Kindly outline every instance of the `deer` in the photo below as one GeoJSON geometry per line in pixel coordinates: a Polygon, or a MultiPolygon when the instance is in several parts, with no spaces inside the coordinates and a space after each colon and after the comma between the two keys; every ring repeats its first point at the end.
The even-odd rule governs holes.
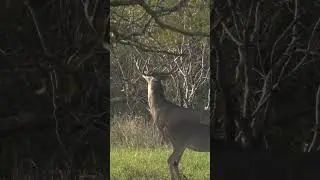
{"type": "Polygon", "coordinates": [[[167,160],[171,180],[175,180],[176,175],[178,179],[186,178],[179,170],[179,163],[184,152],[187,148],[199,152],[210,152],[210,116],[209,111],[204,110],[200,111],[191,108],[187,108],[179,106],[166,99],[162,82],[172,75],[176,68],[176,66],[167,72],[144,72],[147,64],[146,62],[142,70],[138,61],[136,61],[136,67],[140,75],[146,80],[148,89],[148,104],[150,113],[155,124],[160,132],[172,145],[173,151],[167,160]]]}

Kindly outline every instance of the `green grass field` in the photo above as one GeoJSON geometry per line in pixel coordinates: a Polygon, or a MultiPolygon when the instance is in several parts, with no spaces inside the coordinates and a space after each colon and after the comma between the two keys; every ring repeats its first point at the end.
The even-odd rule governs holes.
{"type": "MultiPolygon", "coordinates": [[[[169,172],[167,164],[167,159],[172,150],[170,149],[163,149],[159,148],[155,149],[144,149],[122,148],[113,148],[111,151],[111,180],[147,180],[151,179],[158,180],[169,179],[169,172]]],[[[187,150],[183,155],[180,165],[180,168],[183,172],[189,179],[196,180],[202,180],[209,179],[210,168],[209,165],[210,153],[200,153],[187,150]]]]}
{"type": "MultiPolygon", "coordinates": [[[[171,146],[170,145],[161,143],[161,137],[155,127],[145,122],[142,117],[121,116],[123,117],[114,117],[111,126],[111,130],[110,134],[111,138],[111,152],[110,156],[111,160],[111,180],[160,180],[169,179],[169,171],[167,163],[167,160],[172,151],[171,146]]],[[[210,153],[203,153],[186,150],[183,155],[179,167],[187,178],[191,180],[202,180],[209,179],[210,169],[210,153]]]]}

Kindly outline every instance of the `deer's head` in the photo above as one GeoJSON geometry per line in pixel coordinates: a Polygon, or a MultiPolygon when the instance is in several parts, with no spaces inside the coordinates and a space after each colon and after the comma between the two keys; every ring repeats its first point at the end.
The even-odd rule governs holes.
{"type": "Polygon", "coordinates": [[[162,99],[164,98],[164,92],[163,87],[161,81],[165,80],[166,79],[176,70],[176,66],[175,66],[170,70],[167,72],[166,72],[163,70],[159,72],[160,71],[152,70],[153,71],[148,70],[147,66],[147,62],[146,61],[142,69],[141,70],[141,66],[137,60],[136,62],[136,66],[139,73],[146,81],[148,85],[148,94],[149,106],[151,100],[156,98],[159,99],[159,98],[162,99]]]}
{"type": "Polygon", "coordinates": [[[161,81],[164,80],[166,80],[170,75],[171,74],[157,73],[152,73],[148,74],[142,74],[142,76],[146,81],[148,85],[148,86],[152,86],[155,87],[159,85],[161,85],[161,81]]]}
{"type": "Polygon", "coordinates": [[[163,70],[160,72],[154,70],[152,71],[147,70],[147,61],[144,65],[142,70],[141,68],[138,61],[136,61],[136,66],[139,73],[146,81],[148,85],[148,87],[153,87],[157,88],[158,86],[162,86],[161,83],[161,81],[166,79],[175,71],[177,66],[175,66],[168,71],[170,72],[164,72],[164,70],[163,70]]]}

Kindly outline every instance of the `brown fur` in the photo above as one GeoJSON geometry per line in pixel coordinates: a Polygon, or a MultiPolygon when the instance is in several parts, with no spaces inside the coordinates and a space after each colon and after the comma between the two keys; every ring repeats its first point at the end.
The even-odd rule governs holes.
{"type": "Polygon", "coordinates": [[[165,97],[163,87],[161,81],[165,79],[165,76],[161,76],[159,72],[159,74],[147,75],[142,75],[148,84],[148,101],[150,110],[153,120],[162,134],[169,139],[173,147],[173,152],[170,156],[168,160],[169,169],[170,171],[171,179],[175,179],[174,176],[177,175],[179,179],[183,176],[179,171],[178,166],[182,155],[185,149],[188,148],[195,151],[204,152],[210,152],[210,122],[209,111],[205,111],[201,112],[193,109],[180,107],[167,100],[165,97]]]}

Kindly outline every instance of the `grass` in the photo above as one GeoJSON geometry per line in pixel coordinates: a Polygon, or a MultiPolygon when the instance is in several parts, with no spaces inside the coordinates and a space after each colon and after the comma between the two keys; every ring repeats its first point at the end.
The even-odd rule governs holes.
{"type": "MultiPolygon", "coordinates": [[[[119,148],[115,148],[111,150],[111,179],[115,180],[138,179],[146,179],[169,179],[169,172],[167,164],[167,159],[170,154],[172,150],[170,149],[163,149],[159,148],[153,149],[141,149],[119,148]]],[[[209,153],[200,153],[186,150],[182,157],[180,168],[183,172],[189,179],[200,180],[209,179],[210,168],[209,167],[209,153]]]]}
{"type": "MultiPolygon", "coordinates": [[[[111,161],[111,179],[116,180],[124,180],[129,179],[131,180],[138,179],[136,180],[169,179],[169,172],[167,162],[167,160],[172,151],[171,146],[168,144],[163,143],[161,135],[159,135],[158,131],[151,123],[147,123],[142,117],[137,117],[128,116],[124,117],[114,117],[111,126],[111,155],[110,153],[111,161]]],[[[189,179],[198,180],[209,179],[210,168],[209,165],[210,153],[202,153],[186,150],[183,155],[180,164],[180,168],[189,179]]]]}

